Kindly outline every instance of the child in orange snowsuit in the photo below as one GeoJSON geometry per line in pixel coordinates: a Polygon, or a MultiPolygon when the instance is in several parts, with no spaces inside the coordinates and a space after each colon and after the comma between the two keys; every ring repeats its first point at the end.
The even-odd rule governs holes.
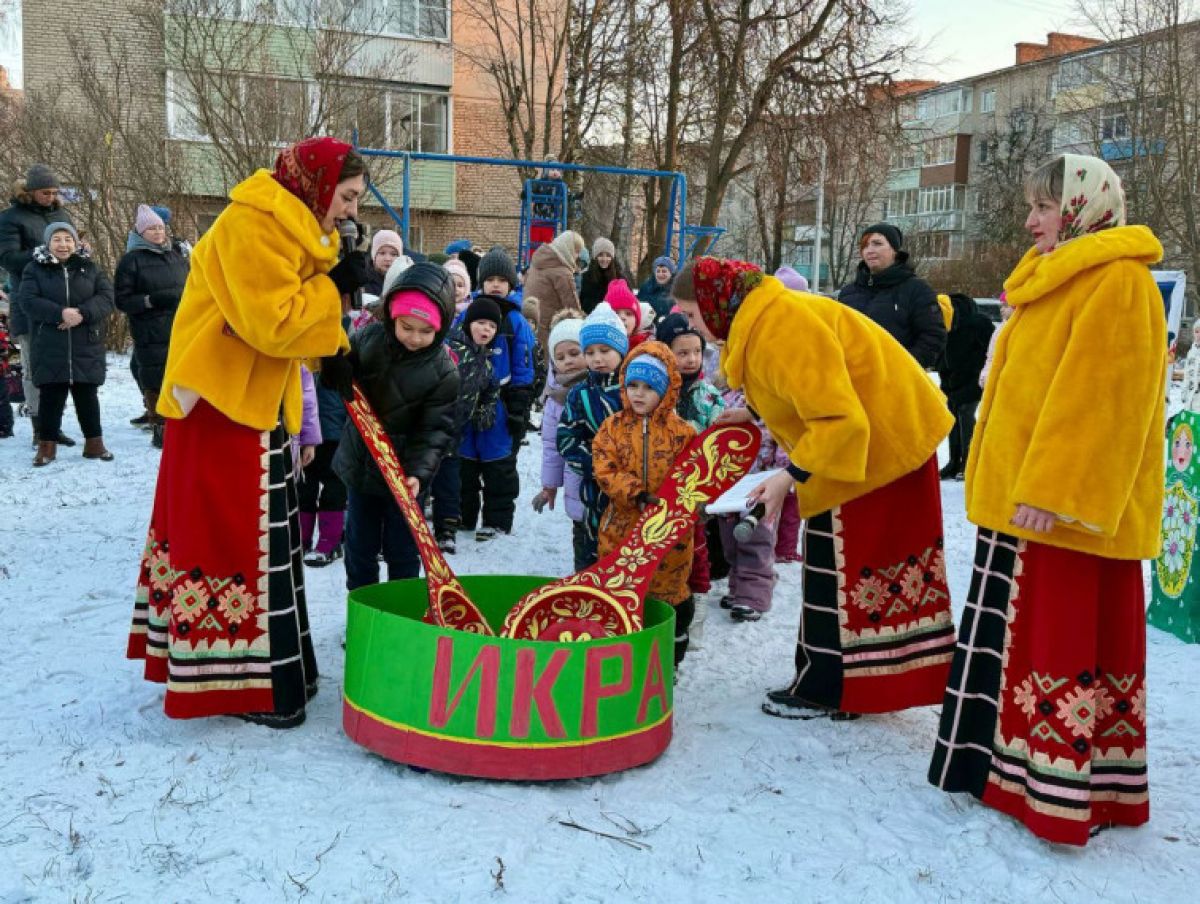
{"type": "MultiPolygon", "coordinates": [[[[681,383],[673,352],[661,342],[649,341],[628,354],[622,369],[623,409],[605,420],[593,441],[593,467],[596,480],[610,502],[600,522],[599,551],[601,558],[620,544],[646,507],[660,504],[655,493],[679,455],[697,434],[675,411],[681,383]]],[[[675,664],[681,661],[688,645],[688,629],[694,615],[694,602],[687,583],[693,556],[693,537],[691,532],[667,554],[651,581],[648,596],[670,603],[676,610],[675,664]]]]}

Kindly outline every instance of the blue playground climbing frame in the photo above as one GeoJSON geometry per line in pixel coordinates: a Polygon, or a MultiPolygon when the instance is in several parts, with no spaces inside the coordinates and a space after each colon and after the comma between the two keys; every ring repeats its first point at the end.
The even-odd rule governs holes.
{"type": "MultiPolygon", "coordinates": [[[[676,249],[680,260],[690,257],[699,241],[709,239],[709,251],[725,232],[725,228],[690,225],[686,223],[687,181],[684,173],[644,169],[539,161],[402,151],[359,147],[357,151],[365,157],[400,158],[403,164],[402,201],[398,212],[373,183],[369,189],[396,223],[401,235],[407,244],[411,219],[411,174],[413,160],[458,164],[526,168],[539,172],[551,168],[565,172],[586,172],[638,178],[670,179],[669,206],[666,245],[667,249],[676,249]]],[[[525,263],[534,248],[530,236],[533,226],[554,227],[554,235],[566,228],[568,203],[565,183],[560,180],[532,179],[526,181],[522,202],[519,259],[525,263]],[[549,215],[539,217],[539,210],[549,215]],[[556,181],[559,187],[549,188],[556,181]]]]}

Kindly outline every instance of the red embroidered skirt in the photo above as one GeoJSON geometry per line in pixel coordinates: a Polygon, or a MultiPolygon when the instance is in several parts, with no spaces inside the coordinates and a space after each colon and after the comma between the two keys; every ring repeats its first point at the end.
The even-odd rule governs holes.
{"type": "Polygon", "coordinates": [[[1085,845],[1092,827],[1110,824],[1137,826],[1149,820],[1145,712],[1145,612],[1141,562],[1109,559],[1044,545],[981,529],[978,538],[974,573],[928,778],[946,791],[969,791],[983,802],[1022,821],[1035,834],[1051,842],[1085,845]]]}
{"type": "Polygon", "coordinates": [[[847,712],[878,713],[937,703],[942,699],[955,641],[945,569],[940,488],[936,460],[932,459],[924,466],[885,486],[830,511],[808,518],[803,534],[804,586],[793,693],[811,702],[847,712]]]}
{"type": "Polygon", "coordinates": [[[151,521],[139,575],[127,657],[145,660],[145,678],[166,684],[165,713],[172,718],[185,718],[237,713],[297,714],[316,689],[318,675],[310,639],[303,585],[303,568],[290,444],[282,427],[262,432],[237,424],[201,399],[186,418],[168,420],[151,521]]]}

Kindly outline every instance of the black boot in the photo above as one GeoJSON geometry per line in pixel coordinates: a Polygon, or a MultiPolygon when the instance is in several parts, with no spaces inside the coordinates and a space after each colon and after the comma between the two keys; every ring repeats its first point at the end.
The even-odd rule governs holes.
{"type": "Polygon", "coordinates": [[[32,431],[32,447],[37,449],[40,439],[40,424],[39,417],[35,415],[30,415],[30,419],[32,431]]]}
{"type": "Polygon", "coordinates": [[[949,480],[954,479],[962,474],[962,466],[957,462],[951,461],[938,472],[941,480],[949,480]]]}
{"type": "Polygon", "coordinates": [[[55,441],[58,444],[67,447],[73,447],[76,445],[76,441],[64,433],[60,429],[57,437],[55,441]]]}

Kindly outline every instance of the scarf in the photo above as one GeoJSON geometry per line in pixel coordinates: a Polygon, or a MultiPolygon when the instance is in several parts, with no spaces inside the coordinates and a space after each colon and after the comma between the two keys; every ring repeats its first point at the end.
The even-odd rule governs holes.
{"type": "Polygon", "coordinates": [[[127,240],[126,249],[126,253],[137,250],[147,250],[159,254],[164,254],[172,248],[169,240],[165,241],[161,244],[152,243],[143,236],[135,231],[131,231],[128,236],[127,240]]]}
{"type": "Polygon", "coordinates": [[[693,267],[694,290],[695,298],[705,324],[714,336],[722,340],[727,338],[736,309],[745,295],[761,282],[763,274],[755,265],[742,261],[709,257],[700,257],[693,267]]]}
{"type": "Polygon", "coordinates": [[[567,396],[572,388],[587,379],[588,373],[586,367],[571,376],[564,378],[559,377],[558,370],[552,366],[554,385],[547,388],[547,396],[560,404],[564,404],[567,396]]]}
{"type": "Polygon", "coordinates": [[[1061,207],[1062,221],[1058,236],[1058,246],[1079,237],[1126,223],[1125,199],[1120,179],[1106,162],[1094,157],[1068,154],[1064,156],[1064,180],[1061,207]]]}
{"type": "Polygon", "coordinates": [[[282,150],[276,160],[273,176],[285,189],[303,202],[320,222],[329,210],[346,156],[353,146],[340,140],[327,136],[306,139],[282,150]]]}

